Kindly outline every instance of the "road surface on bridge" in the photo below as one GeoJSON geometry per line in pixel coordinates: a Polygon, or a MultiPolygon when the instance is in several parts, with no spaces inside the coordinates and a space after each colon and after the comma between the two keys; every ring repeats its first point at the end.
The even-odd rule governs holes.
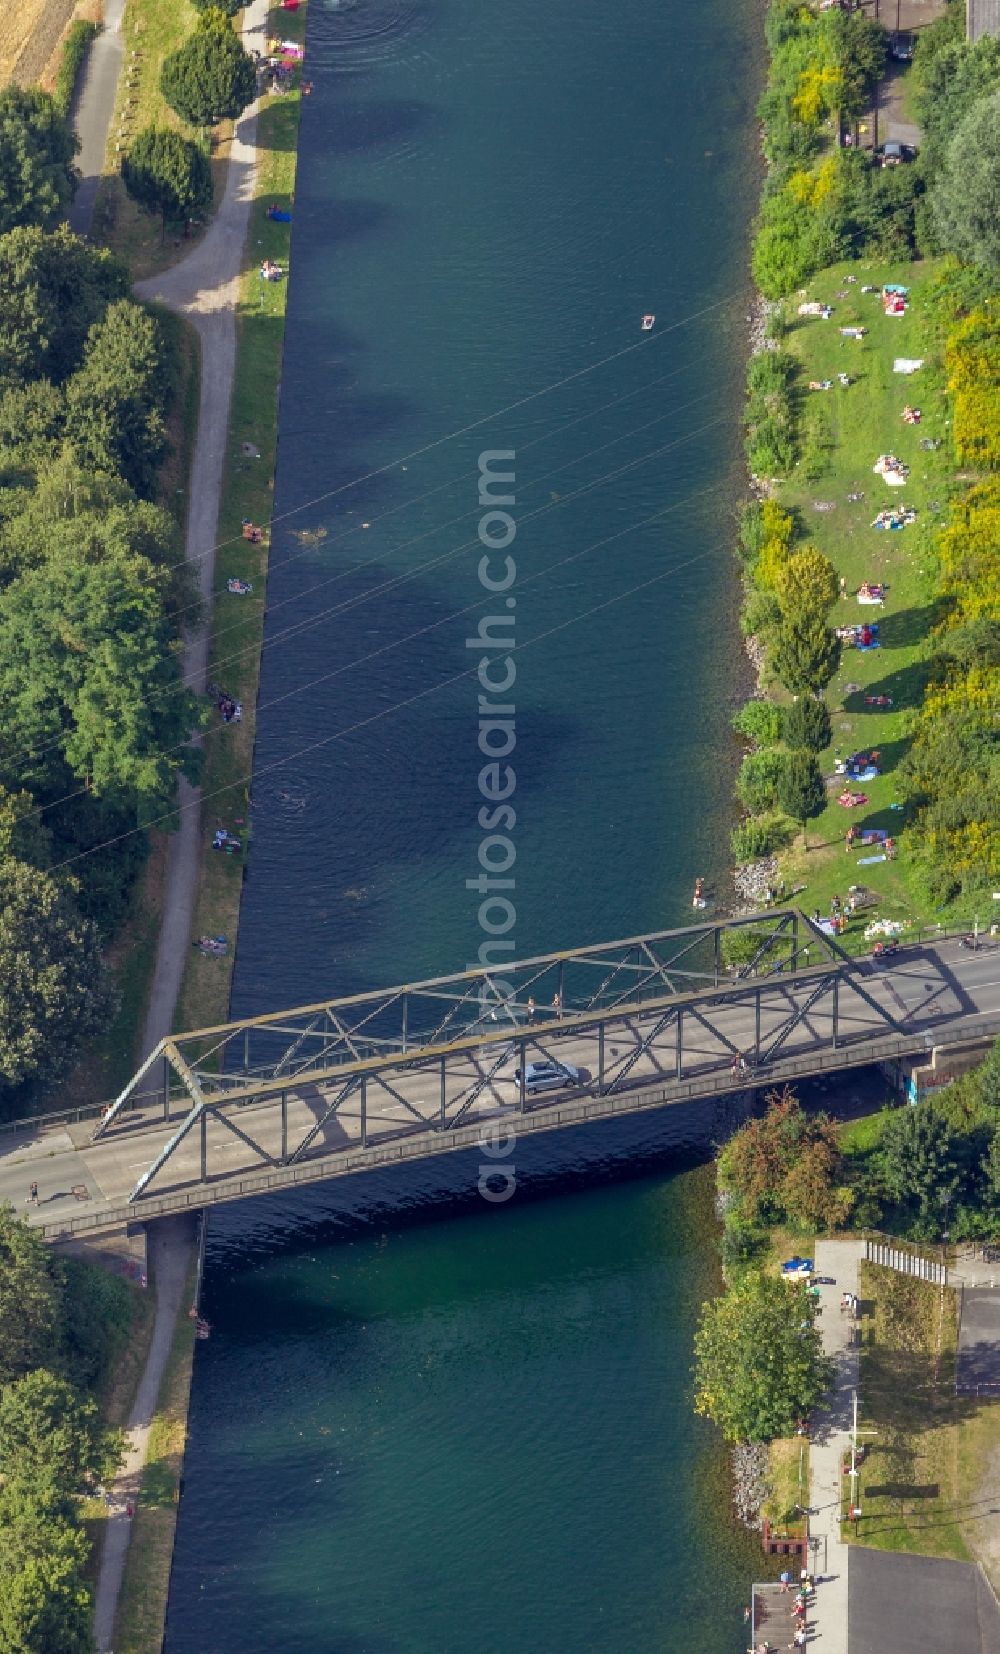
{"type": "MultiPolygon", "coordinates": [[[[506,1121],[516,1132],[554,1127],[624,1107],[645,1107],[746,1088],[749,1078],[733,1066],[733,1053],[754,1051],[757,1013],[746,999],[725,1000],[725,993],[761,989],[760,1052],[795,1012],[800,1016],[774,1060],[751,1073],[756,1086],[935,1045],[955,1044],[985,1031],[982,1018],[1000,1018],[1000,949],[984,943],[977,952],[947,943],[902,953],[892,966],[847,974],[840,983],[837,1050],[831,1049],[831,1006],[828,998],[800,1014],[824,968],[796,978],[723,983],[713,995],[712,1028],[686,1014],[683,1037],[683,1080],[679,1082],[676,1024],[664,1015],[666,999],[634,1011],[617,1010],[604,1031],[605,1094],[617,1071],[622,1077],[617,1098],[595,1097],[593,1057],[596,1033],[562,1025],[551,1011],[518,1034],[531,1042],[527,1060],[547,1053],[582,1070],[580,1087],[529,1096],[520,1115],[516,1050],[500,1033],[493,1041],[472,1040],[447,1062],[447,1095],[442,1098],[442,1063],[437,1055],[424,1061],[417,1051],[366,1082],[366,1148],[362,1141],[362,1096],[357,1089],[325,1120],[296,1167],[282,1167],[281,1112],[275,1096],[223,1106],[220,1111],[265,1152],[261,1154],[220,1120],[210,1116],[205,1123],[209,1176],[203,1183],[201,1126],[192,1129],[134,1202],[129,1197],[181,1126],[187,1112],[176,1108],[169,1122],[153,1107],[122,1115],[104,1137],[92,1142],[93,1121],[39,1131],[29,1126],[0,1140],[0,1195],[52,1237],[210,1202],[384,1162],[473,1144],[490,1122],[506,1121]],[[903,1038],[896,1038],[879,1011],[850,987],[855,979],[876,1004],[891,1013],[903,1038]],[[461,1130],[440,1129],[442,1112],[459,1108],[468,1099],[461,1130]],[[256,1173],[275,1173],[255,1186],[243,1186],[256,1173]],[[27,1200],[32,1182],[39,1186],[38,1207],[27,1200]]],[[[335,1070],[329,1081],[287,1087],[286,1145],[290,1151],[323,1119],[331,1092],[345,1082],[335,1070]]]]}

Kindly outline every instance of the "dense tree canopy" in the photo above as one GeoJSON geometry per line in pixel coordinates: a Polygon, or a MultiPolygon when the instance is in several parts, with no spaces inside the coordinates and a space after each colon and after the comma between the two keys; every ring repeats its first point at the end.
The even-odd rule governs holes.
{"type": "Polygon", "coordinates": [[[942,170],[930,198],[941,244],[966,261],[993,271],[1000,270],[1000,91],[974,105],[956,131],[947,148],[942,170]]]}
{"type": "Polygon", "coordinates": [[[945,1225],[945,1210],[955,1202],[961,1183],[958,1142],[952,1125],[942,1113],[925,1104],[899,1111],[892,1119],[883,1137],[881,1161],[885,1188],[892,1199],[907,1212],[911,1220],[911,1232],[937,1239],[945,1225]]]}
{"type": "Polygon", "coordinates": [[[189,218],[210,205],[213,191],[211,167],[204,151],[197,143],[168,128],[148,128],[138,134],[122,164],[122,178],[128,193],[147,210],[160,214],[164,222],[189,218]]]}
{"type": "Polygon", "coordinates": [[[0,94],[0,235],[18,226],[33,225],[45,229],[55,225],[72,199],[78,178],[73,162],[79,146],[69,122],[58,111],[51,96],[39,89],[8,86],[0,94]]]}
{"type": "Polygon", "coordinates": [[[696,1411],[713,1419],[730,1442],[761,1442],[792,1434],[799,1419],[807,1416],[823,1397],[829,1376],[814,1318],[815,1309],[803,1286],[753,1272],[740,1279],[724,1296],[704,1304],[696,1339],[696,1411]]]}
{"type": "Polygon", "coordinates": [[[191,602],[193,595],[189,572],[176,565],[176,524],[163,509],[135,498],[125,481],[113,474],[98,475],[84,468],[71,448],[62,450],[54,460],[38,467],[34,486],[6,499],[9,518],[0,525],[0,589],[20,574],[50,562],[96,564],[108,560],[141,558],[157,566],[167,587],[167,608],[191,602]]]}
{"type": "Polygon", "coordinates": [[[18,1086],[30,1080],[52,1079],[69,1069],[83,1041],[105,1027],[114,999],[101,955],[96,927],[80,917],[69,891],[51,875],[12,859],[0,863],[0,1088],[18,1086]]]}
{"type": "Polygon", "coordinates": [[[88,334],[83,365],[66,383],[67,433],[86,467],[121,476],[140,495],[149,497],[154,490],[158,468],[166,449],[165,407],[166,389],[160,328],[148,312],[129,300],[113,303],[88,334]]]}
{"type": "Polygon", "coordinates": [[[804,1111],[794,1094],[788,1089],[768,1094],[765,1116],[751,1120],[736,1132],[718,1155],[718,1180],[739,1220],[748,1225],[769,1225],[781,1222],[811,1230],[835,1227],[845,1219],[850,1205],[849,1192],[843,1188],[843,1162],[835,1125],[827,1115],[804,1111]]]}
{"type": "Polygon", "coordinates": [[[161,72],[160,85],[163,96],[172,109],[191,125],[200,127],[213,124],[223,118],[236,118],[255,98],[257,89],[256,70],[253,60],[243,48],[226,15],[214,7],[203,13],[197,28],[176,51],[165,60],[161,72]]]}
{"type": "Polygon", "coordinates": [[[52,1510],[65,1509],[65,1502],[95,1483],[113,1466],[118,1442],[111,1443],[100,1425],[95,1401],[82,1398],[68,1381],[43,1368],[33,1369],[0,1392],[0,1463],[5,1483],[19,1483],[52,1510]]]}
{"type": "Polygon", "coordinates": [[[61,1306],[60,1286],[51,1251],[40,1235],[19,1221],[10,1204],[0,1204],[0,1391],[36,1367],[48,1365],[55,1359],[60,1339],[59,1319],[61,1306]]]}
{"type": "Polygon", "coordinates": [[[29,226],[0,236],[0,289],[5,299],[0,311],[0,379],[8,384],[48,379],[58,384],[79,366],[89,330],[114,300],[127,297],[131,283],[127,269],[108,252],[89,247],[63,227],[50,234],[29,226]]]}
{"type": "Polygon", "coordinates": [[[58,785],[65,769],[102,795],[132,797],[155,809],[170,797],[183,754],[177,750],[200,716],[196,698],[181,686],[176,652],[164,613],[162,593],[168,577],[142,558],[112,555],[95,564],[56,560],[18,576],[0,597],[0,777],[25,780],[41,789],[58,785]]]}

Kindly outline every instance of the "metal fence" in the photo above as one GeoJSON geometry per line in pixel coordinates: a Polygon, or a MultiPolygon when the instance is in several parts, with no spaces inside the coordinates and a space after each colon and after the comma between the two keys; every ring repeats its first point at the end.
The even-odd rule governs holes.
{"type": "Polygon", "coordinates": [[[891,1269],[899,1273],[943,1286],[948,1284],[948,1271],[944,1263],[890,1243],[866,1238],[865,1243],[865,1253],[866,1261],[891,1269]]]}

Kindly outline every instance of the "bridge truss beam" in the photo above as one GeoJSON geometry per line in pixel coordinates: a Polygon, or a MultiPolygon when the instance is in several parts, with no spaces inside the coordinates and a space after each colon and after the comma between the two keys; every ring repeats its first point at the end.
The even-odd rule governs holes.
{"type": "MultiPolygon", "coordinates": [[[[424,1133],[451,1133],[464,1124],[543,1108],[553,1097],[525,1090],[525,1067],[539,1061],[572,1065],[586,1094],[610,1097],[642,1086],[716,1075],[721,1090],[768,1084],[768,1070],[787,1056],[824,1052],[904,1031],[887,1002],[869,989],[857,965],[828,951],[821,964],[797,964],[816,933],[802,915],[778,915],[761,938],[748,929],[745,951],[759,972],[665,994],[666,964],[658,952],[630,941],[610,967],[606,959],[589,1009],[568,1011],[561,997],[545,1016],[514,1017],[511,994],[502,1001],[503,1018],[483,1013],[480,991],[489,972],[462,981],[433,1027],[439,1043],[381,1041],[373,1052],[358,1027],[374,1014],[370,995],[359,1012],[344,1013],[344,1002],[269,1019],[269,1032],[279,1025],[287,1045],[271,1069],[219,1074],[191,1062],[182,1052],[203,1035],[179,1036],[162,1049],[168,1065],[175,1046],[188,1072],[183,1087],[189,1106],[174,1133],[139,1179],[130,1198],[137,1201],[169,1171],[201,1183],[232,1174],[248,1161],[285,1167],[319,1155],[424,1133]],[[312,1031],[320,1029],[323,1053],[335,1043],[337,1059],[304,1066],[298,1057],[312,1031]],[[640,997],[626,999],[620,989],[627,979],[640,997]],[[193,1140],[199,1147],[196,1165],[191,1154],[193,1140]],[[331,1037],[334,1019],[344,1028],[331,1037]]],[[[439,996],[437,983],[381,997],[380,1008],[409,994],[423,1003],[439,996]]],[[[131,1129],[125,1107],[99,1127],[99,1135],[131,1129]]],[[[207,1032],[216,1054],[221,1044],[249,1026],[238,1024],[207,1032]]],[[[562,958],[530,963],[529,981],[539,982],[562,958]]],[[[719,926],[697,928],[714,953],[719,926]]],[[[669,960],[676,975],[678,957],[691,958],[683,945],[669,960]]]]}

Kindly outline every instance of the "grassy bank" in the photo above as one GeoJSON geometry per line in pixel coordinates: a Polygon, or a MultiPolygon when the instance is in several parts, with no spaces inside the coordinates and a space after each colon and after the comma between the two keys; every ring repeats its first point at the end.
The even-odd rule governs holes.
{"type": "MultiPolygon", "coordinates": [[[[148,1459],[142,1473],[139,1495],[115,1623],[114,1648],[117,1654],[150,1654],[162,1644],[187,1430],[187,1417],[195,1343],[194,1324],[184,1315],[177,1324],[150,1431],[148,1459]]],[[[191,1300],[195,1282],[195,1268],[193,1264],[183,1303],[191,1300]]]]}
{"type": "MultiPolygon", "coordinates": [[[[249,790],[246,778],[252,768],[268,554],[267,532],[262,546],[249,544],[240,537],[244,517],[267,528],[271,517],[278,434],[278,391],[282,362],[287,282],[263,282],[258,275],[259,261],[267,256],[288,271],[291,226],[267,218],[270,203],[289,210],[293,199],[300,100],[297,92],[266,99],[259,118],[256,196],[249,229],[247,267],[242,280],[237,327],[237,365],[229,428],[228,452],[219,524],[210,678],[244,707],[240,725],[213,723],[205,744],[204,787],[209,799],[204,827],[229,826],[246,842],[249,790]],[[231,576],[251,581],[254,590],[248,598],[229,595],[225,584],[231,576]]],[[[179,1029],[226,1020],[242,883],[243,859],[205,852],[196,913],[195,934],[226,935],[230,953],[221,959],[192,952],[184,977],[175,1021],[179,1029]]],[[[305,39],[305,14],[280,12],[281,37],[305,39]]]]}
{"type": "MultiPolygon", "coordinates": [[[[787,887],[799,886],[803,905],[827,915],[835,893],[843,899],[850,884],[864,884],[878,897],[877,916],[927,923],[935,916],[919,886],[906,835],[913,816],[896,774],[928,679],[928,643],[936,617],[934,540],[955,488],[941,339],[928,301],[940,269],[934,261],[895,265],[864,261],[832,267],[811,281],[804,295],[784,304],[782,345],[797,362],[795,392],[803,438],[803,456],[787,479],[775,485],[775,498],[802,524],[802,536],[828,557],[845,589],[829,620],[841,627],[872,619],[879,625],[880,647],[869,652],[845,645],[839,667],[827,690],[833,740],[818,756],[828,789],[827,808],[807,825],[807,850],[798,831],[778,860],[787,887]],[[835,801],[844,785],[835,764],[859,749],[878,751],[880,775],[854,788],[867,794],[867,804],[848,811],[835,801]],[[863,294],[860,288],[892,282],[910,288],[909,310],[901,319],[884,315],[878,292],[863,294]],[[893,452],[912,468],[904,490],[891,489],[872,468],[880,453],[893,452]],[[890,833],[899,848],[895,860],[887,860],[878,846],[856,846],[845,854],[847,828],[890,833]],[[900,503],[917,511],[916,523],[901,530],[876,530],[871,526],[879,511],[900,503]],[[887,588],[883,608],[861,607],[854,595],[865,581],[887,588]],[[798,317],[798,303],[814,300],[834,307],[831,320],[798,317]],[[924,358],[925,366],[912,378],[893,373],[895,358],[924,358]],[[921,423],[908,426],[901,415],[908,402],[921,408],[921,423]],[[838,330],[854,325],[868,330],[863,340],[845,339],[838,330]],[[810,392],[808,385],[833,380],[833,389],[810,392]],[[841,387],[838,374],[846,372],[852,383],[841,387]]],[[[874,915],[868,910],[849,925],[844,941],[863,946],[863,928],[874,915]]],[[[778,687],[774,697],[785,705],[792,699],[778,687]]]]}
{"type": "Polygon", "coordinates": [[[742,617],[767,703],[742,708],[735,724],[749,745],[735,789],[746,813],[732,836],[739,865],[776,857],[740,881],[752,896],[774,888],[822,916],[837,912],[849,886],[864,887],[864,915],[848,925],[846,944],[863,949],[870,921],[967,924],[993,893],[1000,851],[993,794],[993,741],[1000,677],[991,640],[998,607],[992,520],[1000,455],[994,367],[998,327],[995,262],[962,228],[968,204],[942,159],[959,122],[1000,83],[991,42],[967,43],[961,0],[920,30],[913,67],[895,73],[925,130],[916,152],[902,165],[886,167],[858,141],[870,129],[860,122],[886,69],[886,29],[870,17],[772,0],[764,22],[771,62],[760,112],[768,178],[754,232],[753,270],[768,304],[759,349],[748,368],[747,453],[758,496],[742,514],[740,547],[746,598],[742,617]],[[905,315],[882,309],[890,285],[907,291],[905,315]],[[885,454],[898,457],[893,487],[874,467],[885,454]],[[856,755],[875,775],[848,779],[843,764],[856,755]],[[874,641],[851,633],[866,622],[879,628],[874,641]],[[897,357],[916,360],[913,374],[893,369],[897,357]],[[861,587],[883,586],[882,604],[861,587]]]}
{"type": "Polygon", "coordinates": [[[1000,1442],[1000,1409],[997,1404],[956,1396],[954,1387],[958,1316],[956,1293],[870,1265],[861,1265],[860,1290],[863,1307],[860,1360],[861,1428],[873,1431],[860,1473],[860,1543],[873,1548],[968,1560],[979,1554],[977,1531],[988,1520],[994,1499],[981,1489],[982,1472],[1000,1442]]]}

